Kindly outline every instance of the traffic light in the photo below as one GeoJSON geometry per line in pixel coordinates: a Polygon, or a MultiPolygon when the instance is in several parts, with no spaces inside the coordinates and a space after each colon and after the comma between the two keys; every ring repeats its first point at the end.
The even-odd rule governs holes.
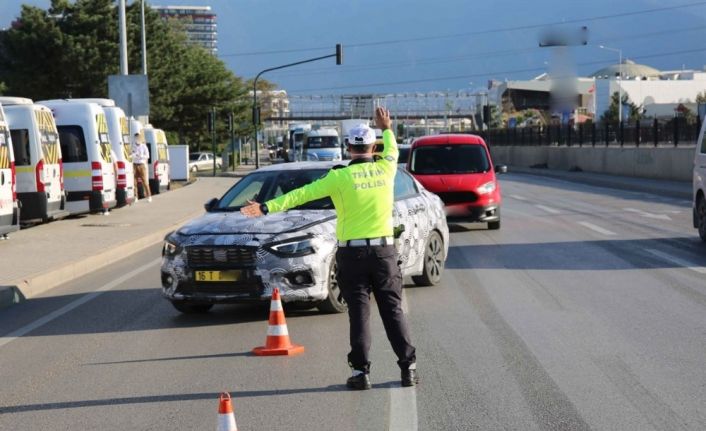
{"type": "Polygon", "coordinates": [[[215,112],[212,110],[208,112],[208,125],[207,123],[208,128],[208,132],[213,132],[215,129],[215,112]]]}
{"type": "Polygon", "coordinates": [[[228,128],[229,132],[233,132],[234,128],[234,119],[233,112],[229,112],[228,115],[228,128]]]}
{"type": "Polygon", "coordinates": [[[483,108],[483,122],[488,125],[489,123],[490,125],[491,117],[491,109],[490,105],[484,105],[483,108]]]}
{"type": "Polygon", "coordinates": [[[342,65],[343,58],[343,54],[342,45],[340,44],[336,44],[336,65],[342,65]]]}

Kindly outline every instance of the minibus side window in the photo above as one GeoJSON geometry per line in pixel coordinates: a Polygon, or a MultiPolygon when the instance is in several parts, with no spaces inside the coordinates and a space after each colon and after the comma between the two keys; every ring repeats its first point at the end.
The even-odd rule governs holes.
{"type": "Polygon", "coordinates": [[[152,147],[151,143],[148,142],[147,145],[149,155],[148,162],[151,166],[153,162],[152,151],[152,147]]]}
{"type": "Polygon", "coordinates": [[[61,147],[62,159],[63,163],[80,162],[88,161],[88,157],[83,130],[80,126],[57,126],[59,133],[59,138],[61,147]]]}
{"type": "Polygon", "coordinates": [[[30,154],[29,133],[28,129],[11,129],[11,138],[13,142],[13,152],[16,166],[26,166],[31,164],[30,154]]]}
{"type": "Polygon", "coordinates": [[[706,133],[704,133],[701,144],[700,151],[702,154],[706,154],[706,133]]]}

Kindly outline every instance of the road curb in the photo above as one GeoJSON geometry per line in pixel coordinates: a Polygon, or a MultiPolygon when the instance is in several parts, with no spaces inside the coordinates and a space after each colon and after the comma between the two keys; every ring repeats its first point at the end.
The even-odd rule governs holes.
{"type": "Polygon", "coordinates": [[[102,252],[88,256],[80,260],[57,267],[23,278],[11,281],[7,284],[0,287],[0,309],[14,305],[41,294],[55,287],[105,267],[116,261],[136,253],[161,242],[168,233],[176,229],[189,220],[203,213],[203,210],[198,210],[180,220],[143,237],[125,241],[102,252]]]}

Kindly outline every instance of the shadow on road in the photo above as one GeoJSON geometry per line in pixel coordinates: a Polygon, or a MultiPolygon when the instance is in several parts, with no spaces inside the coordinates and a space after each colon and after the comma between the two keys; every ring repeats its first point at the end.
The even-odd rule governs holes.
{"type": "Polygon", "coordinates": [[[659,268],[684,268],[687,262],[696,266],[706,266],[705,246],[695,237],[675,237],[673,238],[578,241],[536,243],[494,244],[453,246],[449,247],[449,257],[445,266],[450,269],[514,269],[537,270],[625,270],[659,268]],[[674,256],[672,260],[661,258],[659,254],[674,256]]]}
{"type": "MultiPolygon", "coordinates": [[[[49,403],[30,404],[11,406],[0,406],[0,415],[5,414],[77,408],[156,403],[208,400],[218,400],[218,393],[201,393],[166,395],[145,396],[88,400],[83,400],[49,403]]],[[[251,391],[229,391],[234,400],[258,397],[268,397],[280,395],[292,395],[316,393],[345,392],[349,391],[345,386],[340,384],[321,387],[251,391]]],[[[374,388],[382,389],[386,388],[376,384],[374,388]]]]}

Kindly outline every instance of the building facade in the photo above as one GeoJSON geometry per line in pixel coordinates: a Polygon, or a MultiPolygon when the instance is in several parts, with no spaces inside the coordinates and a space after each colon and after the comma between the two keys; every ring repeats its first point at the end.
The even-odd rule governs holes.
{"type": "Polygon", "coordinates": [[[161,17],[166,20],[174,20],[183,26],[189,42],[204,48],[214,55],[217,55],[217,27],[216,14],[212,11],[210,6],[152,6],[152,8],[159,12],[161,17]]]}

